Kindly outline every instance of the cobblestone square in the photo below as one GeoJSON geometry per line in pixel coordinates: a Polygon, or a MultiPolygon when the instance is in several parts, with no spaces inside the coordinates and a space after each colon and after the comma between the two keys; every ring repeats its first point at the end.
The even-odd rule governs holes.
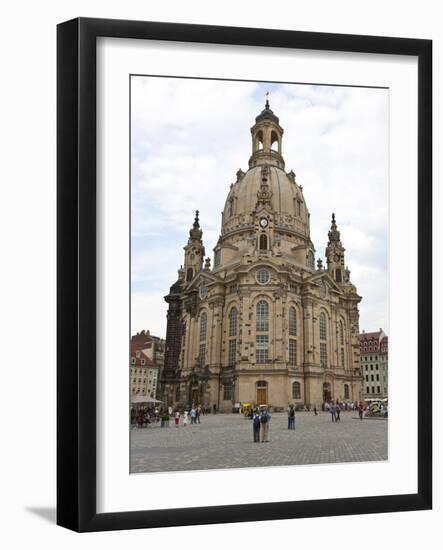
{"type": "Polygon", "coordinates": [[[131,429],[131,473],[216,469],[333,463],[379,461],[388,460],[387,444],[388,422],[383,419],[358,419],[356,412],[341,412],[341,422],[332,423],[330,414],[321,412],[316,417],[312,412],[296,414],[296,430],[287,430],[287,414],[274,412],[270,425],[270,442],[254,444],[251,421],[239,414],[214,414],[202,416],[200,424],[175,427],[172,420],[168,428],[162,428],[157,424],[144,429],[131,429]]]}

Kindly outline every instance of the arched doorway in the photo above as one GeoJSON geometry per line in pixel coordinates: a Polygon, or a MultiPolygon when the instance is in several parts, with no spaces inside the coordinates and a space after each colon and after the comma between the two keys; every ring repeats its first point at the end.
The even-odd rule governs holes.
{"type": "Polygon", "coordinates": [[[256,401],[257,405],[263,405],[268,403],[268,383],[265,381],[261,380],[261,381],[256,382],[256,401]]]}
{"type": "Polygon", "coordinates": [[[331,401],[332,398],[331,389],[330,383],[325,382],[324,384],[323,382],[323,400],[324,402],[328,402],[331,401]]]}

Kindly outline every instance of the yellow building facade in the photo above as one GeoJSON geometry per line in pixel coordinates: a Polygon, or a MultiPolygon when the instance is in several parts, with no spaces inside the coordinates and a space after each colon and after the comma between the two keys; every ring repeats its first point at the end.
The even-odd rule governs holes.
{"type": "Polygon", "coordinates": [[[165,299],[169,303],[164,368],[162,379],[162,399],[166,405],[185,406],[194,403],[227,412],[237,403],[267,404],[275,410],[286,408],[290,403],[317,407],[329,400],[354,401],[362,399],[363,381],[360,364],[358,305],[361,299],[350,279],[350,272],[345,263],[345,252],[333,213],[326,251],[326,267],[320,259],[315,264],[315,250],[310,238],[310,215],[300,186],[293,171],[286,172],[282,152],[283,128],[267,102],[251,129],[252,151],[247,172],[238,170],[235,181],[230,187],[222,214],[220,237],[214,250],[214,265],[206,258],[198,211],[184,251],[184,265],[165,299]]]}

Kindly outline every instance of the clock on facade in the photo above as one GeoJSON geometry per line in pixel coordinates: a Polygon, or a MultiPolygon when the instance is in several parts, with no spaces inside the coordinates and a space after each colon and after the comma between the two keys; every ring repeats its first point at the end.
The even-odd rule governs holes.
{"type": "Polygon", "coordinates": [[[339,257],[337,254],[333,256],[335,257],[333,258],[335,262],[338,262],[339,261],[339,257]]]}
{"type": "Polygon", "coordinates": [[[264,228],[266,228],[268,225],[268,219],[264,217],[262,217],[259,222],[261,227],[264,228]]]}

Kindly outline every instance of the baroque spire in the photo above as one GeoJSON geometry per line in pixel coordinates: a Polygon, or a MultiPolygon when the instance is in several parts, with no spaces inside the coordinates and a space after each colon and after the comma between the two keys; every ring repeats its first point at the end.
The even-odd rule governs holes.
{"type": "Polygon", "coordinates": [[[339,243],[340,241],[340,232],[338,231],[335,217],[335,213],[332,213],[331,228],[329,232],[328,231],[329,243],[335,242],[339,243]]]}

